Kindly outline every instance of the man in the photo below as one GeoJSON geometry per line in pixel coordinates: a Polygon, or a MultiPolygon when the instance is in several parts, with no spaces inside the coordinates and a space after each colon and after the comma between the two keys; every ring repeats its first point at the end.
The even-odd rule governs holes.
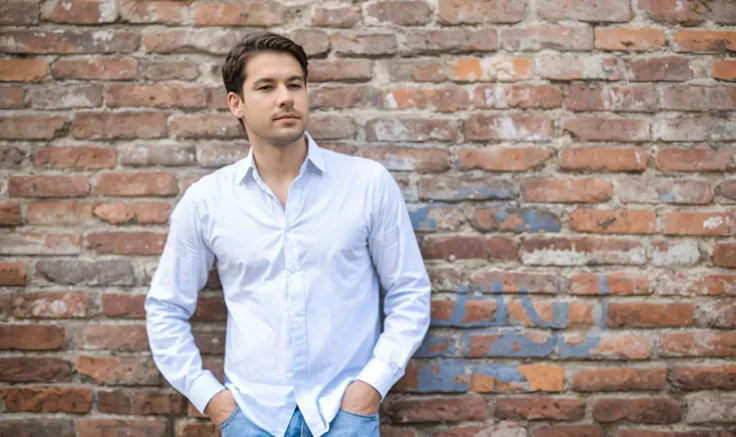
{"type": "Polygon", "coordinates": [[[169,236],[146,299],[147,330],[154,361],[168,382],[218,425],[224,436],[378,436],[378,406],[394,383],[402,377],[407,362],[419,346],[429,325],[430,285],[400,189],[388,171],[376,161],[342,155],[319,147],[306,131],[309,119],[306,56],[302,48],[283,36],[267,33],[248,37],[231,50],[222,69],[229,108],[244,128],[250,143],[250,155],[201,179],[187,190],[171,215],[169,236]],[[207,370],[203,370],[200,353],[194,342],[189,321],[196,308],[198,291],[204,286],[215,259],[228,312],[223,385],[207,370]],[[379,306],[382,299],[385,318],[382,327],[379,306]]]}

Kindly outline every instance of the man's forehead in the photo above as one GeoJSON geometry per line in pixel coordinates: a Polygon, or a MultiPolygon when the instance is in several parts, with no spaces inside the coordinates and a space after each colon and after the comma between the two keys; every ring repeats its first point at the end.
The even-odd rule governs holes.
{"type": "Polygon", "coordinates": [[[288,54],[274,53],[260,53],[247,60],[245,67],[246,78],[254,81],[269,78],[275,80],[287,80],[295,76],[303,78],[303,73],[300,65],[297,60],[288,54]],[[265,56],[270,54],[271,57],[265,56]]]}

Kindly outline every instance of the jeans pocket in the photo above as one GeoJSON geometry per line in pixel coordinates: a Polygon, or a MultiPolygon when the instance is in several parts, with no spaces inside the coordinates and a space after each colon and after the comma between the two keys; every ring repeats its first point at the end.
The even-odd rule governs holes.
{"type": "Polygon", "coordinates": [[[349,412],[341,408],[340,407],[340,412],[347,415],[356,417],[361,419],[368,420],[378,419],[378,412],[375,413],[371,415],[367,415],[359,413],[349,412]]]}
{"type": "Polygon", "coordinates": [[[240,407],[236,405],[236,407],[234,411],[218,426],[220,430],[222,430],[229,425],[240,411],[240,407]]]}

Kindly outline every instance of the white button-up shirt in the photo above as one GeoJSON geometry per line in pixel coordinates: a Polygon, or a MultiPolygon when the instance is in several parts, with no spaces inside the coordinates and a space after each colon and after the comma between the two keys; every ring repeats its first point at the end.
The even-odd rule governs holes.
{"type": "Polygon", "coordinates": [[[430,284],[401,191],[390,173],[376,161],[343,155],[319,147],[307,133],[308,155],[290,188],[285,209],[259,175],[252,154],[199,180],[186,191],[171,215],[169,234],[145,303],[148,338],[155,363],[167,381],[202,413],[211,397],[227,387],[247,418],[274,436],[283,436],[297,405],[315,437],[324,434],[337,413],[346,387],[356,379],[372,385],[383,397],[403,375],[407,362],[422,342],[430,321],[430,284]],[[203,289],[214,261],[220,277],[228,313],[224,363],[225,385],[221,384],[209,370],[205,370],[188,321],[195,311],[199,289],[203,289]],[[385,316],[382,324],[379,304],[385,316]]]}

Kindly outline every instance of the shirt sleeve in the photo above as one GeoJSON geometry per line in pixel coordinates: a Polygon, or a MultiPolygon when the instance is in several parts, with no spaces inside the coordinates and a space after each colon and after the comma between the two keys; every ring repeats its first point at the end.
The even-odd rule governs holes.
{"type": "Polygon", "coordinates": [[[428,275],[400,188],[389,172],[382,165],[379,180],[375,187],[372,214],[372,226],[369,238],[369,250],[382,287],[386,293],[384,299],[384,328],[373,351],[373,357],[362,370],[357,378],[373,386],[380,394],[383,400],[390,389],[404,374],[407,363],[423,341],[429,326],[431,287],[428,275]]]}
{"type": "Polygon", "coordinates": [[[171,216],[168,236],[163,252],[153,276],[151,285],[145,301],[147,335],[154,362],[166,380],[177,390],[189,399],[202,414],[210,399],[217,393],[225,388],[209,370],[203,369],[200,351],[195,344],[189,320],[196,310],[198,293],[206,284],[209,271],[214,261],[214,256],[202,235],[202,218],[197,209],[193,187],[190,187],[176,206],[171,216]]]}

